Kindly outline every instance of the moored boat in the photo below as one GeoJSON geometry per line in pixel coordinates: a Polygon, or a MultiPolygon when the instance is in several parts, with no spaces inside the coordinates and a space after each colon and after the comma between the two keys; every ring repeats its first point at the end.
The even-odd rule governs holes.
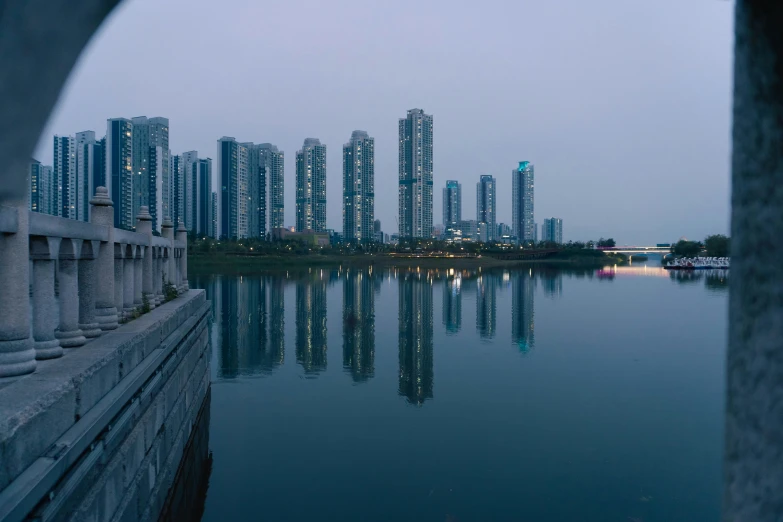
{"type": "Polygon", "coordinates": [[[726,257],[696,257],[694,258],[681,258],[675,259],[664,265],[664,269],[671,270],[692,270],[715,269],[730,269],[730,258],[726,257]]]}

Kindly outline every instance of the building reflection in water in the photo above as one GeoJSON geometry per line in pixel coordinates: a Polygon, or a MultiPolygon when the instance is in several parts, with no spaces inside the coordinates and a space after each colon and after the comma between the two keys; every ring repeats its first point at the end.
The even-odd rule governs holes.
{"type": "Polygon", "coordinates": [[[350,373],[355,382],[363,382],[374,376],[375,344],[375,293],[374,280],[379,278],[372,276],[372,272],[366,272],[359,270],[354,270],[347,273],[343,282],[343,368],[350,373]]]}
{"type": "Polygon", "coordinates": [[[216,291],[217,297],[216,302],[220,302],[220,308],[217,317],[219,324],[219,349],[218,354],[219,360],[218,375],[225,379],[233,379],[239,375],[238,351],[238,339],[237,294],[239,279],[231,277],[218,277],[216,284],[216,291]]]}
{"type": "Polygon", "coordinates": [[[534,328],[534,311],[535,279],[532,272],[520,272],[512,272],[510,279],[512,292],[512,342],[519,347],[520,351],[525,353],[534,348],[535,343],[534,328]]]}
{"type": "Polygon", "coordinates": [[[447,334],[451,335],[456,334],[460,331],[462,322],[462,277],[458,274],[448,279],[443,286],[443,322],[447,334]]]}
{"type": "Polygon", "coordinates": [[[399,312],[398,316],[399,336],[399,394],[407,398],[408,403],[420,405],[433,397],[433,294],[432,281],[422,274],[409,273],[399,275],[399,312]]]}
{"type": "Polygon", "coordinates": [[[491,339],[495,337],[497,320],[497,287],[500,283],[500,277],[496,274],[490,272],[486,272],[478,277],[477,282],[476,327],[480,337],[486,339],[491,339]]]}
{"type": "Polygon", "coordinates": [[[272,276],[266,278],[266,283],[269,289],[268,323],[269,327],[269,340],[270,352],[279,365],[284,364],[285,350],[285,281],[282,277],[272,276]]]}
{"type": "Polygon", "coordinates": [[[326,319],[327,283],[329,276],[322,271],[318,271],[297,282],[296,287],[296,360],[303,368],[306,374],[314,376],[327,369],[327,328],[326,319]]]}
{"type": "Polygon", "coordinates": [[[551,298],[561,297],[563,290],[563,276],[562,272],[545,272],[541,275],[542,279],[544,295],[551,298]]]}
{"type": "Polygon", "coordinates": [[[219,332],[219,377],[228,379],[243,375],[270,374],[284,362],[284,342],[282,338],[282,328],[277,336],[272,329],[277,322],[282,322],[284,303],[281,283],[259,278],[235,277],[218,277],[214,284],[216,298],[212,301],[216,304],[215,316],[219,332]],[[271,303],[267,303],[267,293],[268,281],[272,281],[271,296],[271,303]],[[271,319],[268,315],[269,304],[274,304],[271,309],[271,319]]]}

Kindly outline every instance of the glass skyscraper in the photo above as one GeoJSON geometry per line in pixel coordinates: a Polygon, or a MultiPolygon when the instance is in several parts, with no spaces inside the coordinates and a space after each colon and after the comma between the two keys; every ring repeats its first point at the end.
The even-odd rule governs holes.
{"type": "Polygon", "coordinates": [[[412,109],[407,111],[407,117],[399,120],[399,236],[406,237],[428,238],[432,235],[433,214],[433,117],[424,113],[422,109],[412,109]]]}

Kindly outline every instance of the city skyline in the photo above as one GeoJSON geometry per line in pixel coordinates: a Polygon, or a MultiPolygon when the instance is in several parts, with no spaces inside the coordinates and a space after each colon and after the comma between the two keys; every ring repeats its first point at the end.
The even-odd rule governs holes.
{"type": "MultiPolygon", "coordinates": [[[[51,166],[51,137],[87,129],[102,130],[109,115],[166,115],[170,120],[172,154],[196,149],[201,157],[215,157],[215,139],[223,134],[261,142],[273,142],[291,158],[307,135],[317,136],[335,151],[354,128],[366,129],[376,140],[376,194],[397,193],[397,120],[407,108],[422,107],[436,118],[434,177],[436,187],[453,178],[463,183],[465,202],[474,201],[475,177],[482,173],[496,176],[498,195],[512,192],[508,172],[521,159],[530,159],[539,168],[537,214],[559,216],[569,223],[568,240],[612,236],[621,244],[647,244],[728,232],[732,18],[733,4],[724,2],[634,4],[605,0],[596,5],[570,4],[574,17],[564,27],[560,8],[550,3],[492,2],[496,9],[474,13],[442,8],[436,3],[418,7],[415,22],[389,6],[334,3],[325,19],[304,21],[307,38],[288,39],[298,17],[312,2],[298,1],[273,7],[280,24],[263,32],[236,30],[264,12],[257,4],[231,0],[221,7],[197,2],[137,0],[120,4],[89,44],[73,72],[33,157],[51,166]],[[208,22],[215,29],[197,40],[177,38],[162,48],[152,40],[129,39],[128,34],[170,34],[208,22]],[[317,56],[318,104],[300,103],[311,71],[296,65],[317,56]],[[192,72],[192,56],[204,70],[231,69],[237,81],[226,82],[224,74],[205,74],[183,91],[180,80],[192,72]],[[347,61],[361,63],[369,59],[375,65],[355,81],[347,82],[339,72],[347,61]],[[433,35],[427,47],[396,37],[411,25],[433,35]],[[275,49],[264,58],[263,70],[246,67],[252,49],[275,49]],[[519,19],[526,20],[527,37],[539,44],[521,47],[517,38],[519,19]],[[670,201],[673,210],[662,215],[657,210],[661,201],[670,201]],[[476,71],[466,74],[465,56],[477,63],[476,71]],[[560,28],[564,37],[551,40],[550,27],[560,28]],[[133,68],[149,72],[144,75],[124,74],[133,68]],[[697,201],[682,195],[699,192],[697,201]],[[492,16],[500,8],[506,17],[492,16]],[[618,211],[628,217],[618,222],[618,211]],[[264,81],[274,72],[276,81],[264,81]]],[[[339,153],[328,157],[328,201],[341,198],[339,153]]],[[[285,225],[295,224],[294,162],[289,159],[285,173],[287,184],[285,225]]],[[[377,199],[374,214],[393,232],[398,202],[377,199]]],[[[503,195],[498,202],[497,221],[510,223],[511,203],[503,195]]],[[[342,208],[328,208],[327,228],[341,229],[342,208]]],[[[435,197],[433,215],[442,216],[441,198],[435,197]]]]}

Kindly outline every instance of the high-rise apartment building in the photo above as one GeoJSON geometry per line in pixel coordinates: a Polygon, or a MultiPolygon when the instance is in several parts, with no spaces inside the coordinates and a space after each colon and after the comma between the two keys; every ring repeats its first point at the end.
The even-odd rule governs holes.
{"type": "Polygon", "coordinates": [[[146,204],[152,217],[153,229],[159,231],[167,208],[171,203],[172,196],[170,192],[172,185],[169,174],[170,163],[169,158],[169,119],[161,117],[149,118],[143,116],[132,118],[132,169],[133,173],[132,190],[132,220],[136,217],[141,206],[146,204]]]}
{"type": "Polygon", "coordinates": [[[496,214],[496,179],[490,175],[482,175],[477,185],[477,221],[485,224],[486,232],[486,241],[489,242],[495,240],[497,231],[496,214]]]}
{"type": "Polygon", "coordinates": [[[30,164],[29,179],[29,206],[30,210],[41,213],[53,215],[57,215],[55,182],[52,167],[43,165],[38,161],[33,159],[30,164]]]}
{"type": "MultiPolygon", "coordinates": [[[[256,144],[249,142],[238,143],[233,137],[223,137],[218,142],[218,157],[217,162],[219,186],[218,194],[217,237],[238,238],[264,238],[271,228],[282,228],[284,216],[283,190],[284,154],[270,143],[256,144]]],[[[195,160],[192,174],[188,174],[185,191],[188,199],[189,220],[198,231],[210,220],[208,213],[199,214],[200,209],[208,208],[205,175],[207,169],[211,171],[211,160],[195,160]]]]}
{"type": "Polygon", "coordinates": [[[257,146],[257,152],[259,156],[259,164],[263,167],[266,182],[265,187],[266,199],[265,203],[266,213],[265,221],[266,225],[264,232],[268,232],[275,228],[284,228],[284,153],[271,143],[262,143],[257,146]]]}
{"type": "Polygon", "coordinates": [[[164,216],[169,217],[173,224],[179,223],[180,221],[185,222],[185,174],[184,163],[182,155],[177,155],[171,154],[169,157],[169,181],[167,188],[168,197],[164,202],[164,216]]]}
{"type": "Polygon", "coordinates": [[[522,161],[517,168],[512,171],[512,230],[519,243],[523,243],[535,240],[536,233],[534,219],[534,168],[533,164],[527,161],[522,161]]]}
{"type": "Polygon", "coordinates": [[[245,142],[241,144],[247,149],[248,153],[248,237],[264,237],[266,228],[267,196],[267,191],[266,168],[259,150],[259,146],[251,142],[245,142]]]}
{"type": "Polygon", "coordinates": [[[317,138],[308,138],[304,140],[303,148],[296,153],[296,231],[311,230],[323,233],[326,229],[326,146],[321,144],[317,138]]]}
{"type": "Polygon", "coordinates": [[[196,168],[194,196],[191,200],[195,210],[193,212],[193,225],[191,229],[200,236],[212,236],[212,161],[209,157],[204,159],[198,159],[196,168]]]}
{"type": "Polygon", "coordinates": [[[349,142],[343,146],[343,237],[345,242],[369,242],[373,240],[374,206],[374,138],[369,137],[368,132],[356,130],[352,134],[349,142]]]}
{"type": "Polygon", "coordinates": [[[179,162],[180,172],[174,175],[174,193],[180,206],[176,213],[184,224],[186,229],[190,231],[195,230],[196,215],[197,207],[197,179],[199,159],[197,151],[189,151],[181,154],[179,162]]]}
{"type": "Polygon", "coordinates": [[[105,176],[108,190],[113,202],[114,216],[114,226],[120,228],[131,229],[135,228],[133,209],[133,177],[132,156],[133,144],[132,131],[133,127],[130,120],[122,118],[107,119],[107,129],[105,149],[105,176]]]}
{"type": "Polygon", "coordinates": [[[77,220],[89,221],[90,209],[89,201],[94,196],[96,187],[101,186],[106,186],[105,159],[105,138],[101,140],[96,140],[95,131],[84,131],[75,134],[76,159],[75,163],[77,183],[77,220]]]}
{"type": "Polygon", "coordinates": [[[399,120],[399,237],[430,237],[432,233],[433,215],[433,118],[420,109],[407,110],[407,117],[399,120]]]}
{"type": "Polygon", "coordinates": [[[447,180],[445,188],[443,190],[443,223],[445,230],[454,229],[458,229],[462,220],[462,199],[461,184],[455,180],[447,180]]]}
{"type": "Polygon", "coordinates": [[[209,235],[214,238],[218,239],[218,216],[219,218],[218,209],[218,196],[217,192],[213,191],[211,195],[212,204],[211,206],[212,210],[211,217],[211,226],[209,235]]]}
{"type": "Polygon", "coordinates": [[[543,241],[548,241],[560,244],[563,244],[563,234],[562,232],[563,222],[561,218],[545,218],[542,229],[542,237],[543,241]]]}
{"type": "Polygon", "coordinates": [[[218,238],[236,239],[249,237],[249,228],[248,203],[250,195],[248,180],[248,166],[249,152],[246,146],[240,144],[232,137],[222,137],[218,142],[217,158],[219,187],[218,204],[218,238]]]}
{"type": "Polygon", "coordinates": [[[74,136],[61,136],[55,135],[53,141],[53,171],[55,179],[55,185],[57,202],[56,207],[58,216],[77,220],[78,196],[79,190],[76,168],[76,149],[74,136]]]}

